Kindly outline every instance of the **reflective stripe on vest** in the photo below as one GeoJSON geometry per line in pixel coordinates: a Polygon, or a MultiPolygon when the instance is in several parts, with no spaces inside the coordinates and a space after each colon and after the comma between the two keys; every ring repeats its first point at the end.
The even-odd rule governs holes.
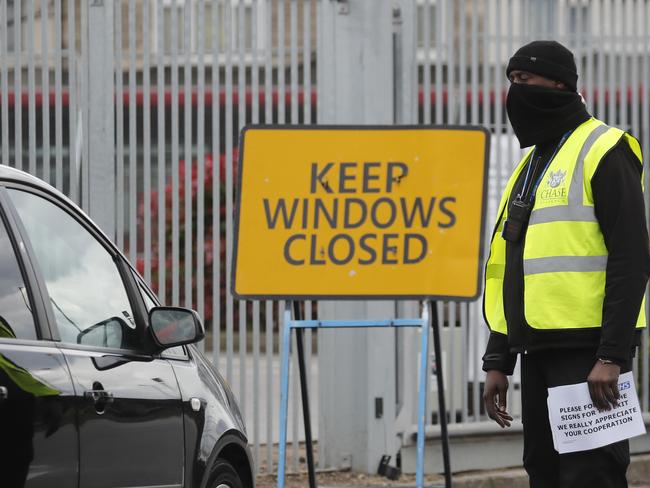
{"type": "Polygon", "coordinates": [[[585,141],[578,155],[569,189],[568,198],[568,205],[547,207],[533,210],[530,218],[529,225],[560,221],[596,221],[593,205],[584,205],[583,200],[584,172],[584,161],[589,151],[593,146],[598,138],[610,129],[604,124],[596,127],[589,135],[585,141]]]}
{"type": "MultiPolygon", "coordinates": [[[[524,310],[527,323],[535,329],[578,329],[600,327],[602,319],[607,251],[594,210],[591,188],[591,180],[602,158],[624,137],[640,162],[641,156],[638,141],[619,129],[611,128],[593,118],[580,125],[567,140],[547,169],[537,192],[524,244],[524,310]]],[[[529,158],[530,152],[521,162],[509,181],[500,206],[500,217],[497,222],[486,267],[486,282],[484,298],[484,313],[491,330],[507,334],[503,305],[503,277],[505,269],[505,242],[500,235],[503,222],[507,217],[506,203],[519,174],[529,158]]],[[[645,308],[642,304],[636,327],[645,327],[645,308]]]]}
{"type": "Polygon", "coordinates": [[[555,257],[550,257],[534,258],[525,260],[524,265],[525,269],[524,274],[527,275],[565,271],[568,272],[588,272],[605,271],[607,263],[607,256],[559,256],[555,257]]]}

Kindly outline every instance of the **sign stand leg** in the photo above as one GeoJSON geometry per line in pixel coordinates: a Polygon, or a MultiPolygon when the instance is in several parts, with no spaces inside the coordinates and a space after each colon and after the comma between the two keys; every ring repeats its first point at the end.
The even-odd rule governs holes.
{"type": "MultiPolygon", "coordinates": [[[[309,482],[310,488],[316,488],[315,472],[313,454],[313,446],[311,429],[310,410],[307,380],[304,351],[304,332],[303,328],[297,328],[296,332],[297,336],[297,348],[301,389],[303,412],[305,434],[306,440],[306,452],[308,468],[309,482]]],[[[303,320],[304,318],[298,302],[293,302],[294,320],[303,320]]]]}
{"type": "Polygon", "coordinates": [[[291,314],[290,307],[287,305],[285,309],[284,316],[283,344],[281,360],[281,388],[280,411],[279,454],[278,461],[277,488],[284,488],[286,467],[287,416],[288,412],[289,374],[289,364],[291,340],[291,314]]]}
{"type": "Polygon", "coordinates": [[[437,311],[435,302],[425,302],[421,318],[378,321],[304,321],[299,304],[287,302],[285,306],[281,356],[281,382],[279,454],[277,477],[277,488],[284,488],[286,471],[286,455],[290,360],[291,350],[291,330],[297,328],[297,344],[306,441],[310,488],[316,488],[307,380],[304,352],[304,328],[373,327],[418,326],[421,330],[421,353],[418,404],[418,422],[416,488],[423,488],[426,403],[427,392],[429,345],[428,326],[432,325],[436,363],[436,371],[445,478],[445,488],[451,488],[452,484],[449,453],[449,443],[442,371],[439,326],[437,311]],[[292,309],[296,317],[292,319],[292,309]]]}
{"type": "Polygon", "coordinates": [[[425,425],[428,373],[428,340],[429,336],[428,331],[430,317],[429,302],[423,302],[422,322],[420,327],[421,337],[421,350],[418,393],[418,414],[417,455],[416,478],[416,488],[423,488],[424,464],[425,434],[425,425]]]}
{"type": "Polygon", "coordinates": [[[431,301],[431,318],[433,334],[438,395],[439,411],[439,417],[441,432],[441,437],[443,452],[443,457],[445,480],[445,488],[451,488],[452,484],[450,463],[449,440],[447,425],[447,415],[445,403],[443,374],[442,369],[442,360],[439,327],[439,320],[437,310],[436,301],[431,301]]]}

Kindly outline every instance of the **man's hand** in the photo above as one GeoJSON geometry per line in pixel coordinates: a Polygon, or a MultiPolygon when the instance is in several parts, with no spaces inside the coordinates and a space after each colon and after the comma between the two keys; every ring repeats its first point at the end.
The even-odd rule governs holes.
{"type": "Polygon", "coordinates": [[[506,411],[507,402],[506,397],[508,386],[507,376],[499,370],[490,370],[487,373],[483,397],[484,404],[489,417],[497,423],[503,428],[510,426],[513,419],[506,411]]]}
{"type": "Polygon", "coordinates": [[[621,367],[614,363],[608,364],[604,364],[597,360],[588,377],[587,381],[591,398],[595,406],[600,410],[611,410],[612,407],[617,407],[619,398],[618,381],[621,367]]]}

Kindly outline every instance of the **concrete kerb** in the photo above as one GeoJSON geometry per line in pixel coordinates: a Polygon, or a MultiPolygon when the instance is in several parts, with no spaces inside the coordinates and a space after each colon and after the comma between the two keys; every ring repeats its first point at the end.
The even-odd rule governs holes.
{"type": "MultiPolygon", "coordinates": [[[[486,421],[463,424],[449,424],[449,430],[452,458],[452,469],[454,473],[475,472],[487,472],[521,467],[523,448],[523,429],[520,421],[516,420],[509,429],[503,430],[493,422],[486,421]],[[484,453],[491,453],[487,457],[484,453]]],[[[443,472],[441,447],[439,426],[426,426],[425,473],[429,475],[443,472]]],[[[401,450],[402,472],[406,474],[415,472],[415,427],[405,433],[401,450]]],[[[633,455],[650,453],[650,434],[646,434],[630,440],[630,451],[633,455]]],[[[650,414],[644,414],[646,429],[650,432],[650,414]]],[[[643,481],[647,481],[650,486],[650,476],[643,481]]]]}
{"type": "MultiPolygon", "coordinates": [[[[516,469],[506,469],[484,472],[484,471],[473,473],[461,474],[454,477],[454,488],[529,488],[528,479],[524,470],[520,468],[516,469]]],[[[644,487],[650,487],[650,454],[632,455],[630,465],[627,475],[628,481],[631,486],[644,487]]]]}

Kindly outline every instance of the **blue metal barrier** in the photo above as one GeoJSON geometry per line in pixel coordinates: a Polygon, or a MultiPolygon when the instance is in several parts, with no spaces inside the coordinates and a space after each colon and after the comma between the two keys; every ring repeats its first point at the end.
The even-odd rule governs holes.
{"type": "MultiPolygon", "coordinates": [[[[416,471],[416,488],[423,488],[424,460],[424,430],[426,410],[427,368],[428,348],[428,330],[431,320],[430,302],[424,302],[422,309],[422,316],[418,319],[362,320],[297,320],[292,317],[290,301],[285,307],[284,318],[283,345],[282,353],[281,374],[280,432],[277,488],[285,488],[286,457],[287,424],[289,385],[289,368],[291,337],[291,330],[296,329],[360,328],[421,327],[421,353],[419,373],[418,404],[417,464],[416,471]]],[[[313,473],[309,472],[311,477],[310,484],[312,484],[313,473]]],[[[306,448],[311,449],[310,444],[306,448]]],[[[313,467],[309,466],[312,472],[313,467]]]]}

